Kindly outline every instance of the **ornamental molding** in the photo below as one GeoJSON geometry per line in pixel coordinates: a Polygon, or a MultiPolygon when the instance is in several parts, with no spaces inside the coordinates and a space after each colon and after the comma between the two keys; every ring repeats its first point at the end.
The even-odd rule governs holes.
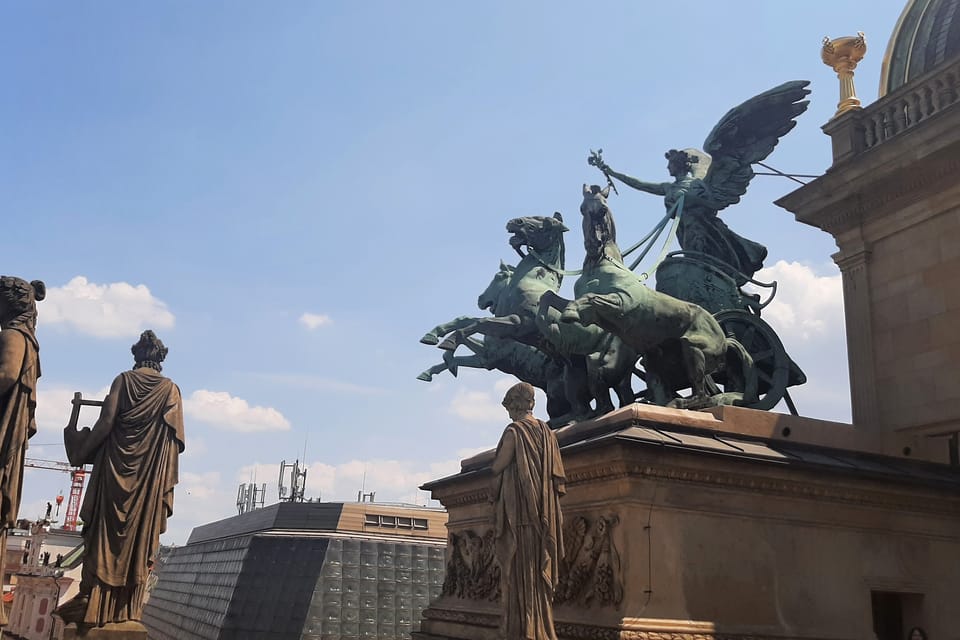
{"type": "Polygon", "coordinates": [[[897,205],[896,209],[901,209],[904,205],[903,200],[920,201],[933,190],[931,188],[938,183],[952,180],[960,169],[960,160],[953,159],[937,163],[934,169],[925,166],[923,171],[916,169],[891,176],[879,184],[870,185],[869,192],[865,189],[855,193],[818,214],[804,217],[804,222],[810,223],[834,235],[841,233],[876,217],[870,213],[883,209],[895,209],[889,205],[897,205]]]}

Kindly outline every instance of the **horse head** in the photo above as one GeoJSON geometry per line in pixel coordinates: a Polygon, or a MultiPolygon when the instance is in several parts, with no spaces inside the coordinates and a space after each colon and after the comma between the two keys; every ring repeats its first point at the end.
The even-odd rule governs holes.
{"type": "Polygon", "coordinates": [[[496,315],[496,305],[500,295],[509,285],[512,276],[515,268],[501,261],[499,269],[486,289],[482,292],[478,298],[478,306],[481,310],[490,309],[493,314],[496,315]]]}
{"type": "Polygon", "coordinates": [[[606,198],[608,197],[610,190],[609,186],[602,188],[597,185],[591,185],[583,184],[583,201],[580,208],[581,214],[587,217],[600,217],[610,212],[606,198]]]}
{"type": "Polygon", "coordinates": [[[589,185],[583,184],[583,201],[580,208],[583,219],[584,244],[586,253],[584,265],[585,270],[591,266],[596,265],[601,258],[606,257],[622,263],[622,256],[616,244],[616,229],[614,220],[606,199],[610,190],[609,186],[602,188],[597,185],[589,185]]]}
{"type": "Polygon", "coordinates": [[[564,248],[563,233],[569,230],[563,223],[562,215],[558,212],[551,217],[545,216],[530,216],[511,219],[506,226],[506,230],[512,234],[509,240],[509,245],[522,255],[521,248],[525,247],[532,250],[546,266],[556,269],[562,270],[564,266],[564,248]]]}

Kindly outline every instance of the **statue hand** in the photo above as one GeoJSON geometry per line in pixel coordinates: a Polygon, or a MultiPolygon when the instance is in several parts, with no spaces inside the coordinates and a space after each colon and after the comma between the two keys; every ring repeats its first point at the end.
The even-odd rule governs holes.
{"type": "Polygon", "coordinates": [[[608,174],[610,171],[610,167],[602,160],[602,149],[595,151],[591,150],[588,159],[588,164],[596,167],[601,170],[604,174],[608,174]]]}

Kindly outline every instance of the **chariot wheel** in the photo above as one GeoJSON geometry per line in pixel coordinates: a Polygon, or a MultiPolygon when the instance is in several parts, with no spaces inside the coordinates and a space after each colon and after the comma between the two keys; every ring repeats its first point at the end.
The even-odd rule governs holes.
{"type": "Polygon", "coordinates": [[[773,409],[785,395],[789,381],[791,361],[777,335],[768,324],[757,316],[742,310],[726,310],[718,313],[714,316],[726,336],[737,340],[752,357],[757,377],[757,401],[746,405],[752,408],[763,410],[773,409]]]}

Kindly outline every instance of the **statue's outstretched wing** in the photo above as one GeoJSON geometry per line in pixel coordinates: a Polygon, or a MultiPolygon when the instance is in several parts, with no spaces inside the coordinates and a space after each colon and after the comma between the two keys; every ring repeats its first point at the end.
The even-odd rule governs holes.
{"type": "Polygon", "coordinates": [[[754,174],[752,164],[763,161],[773,150],[781,137],[795,126],[795,118],[805,111],[809,103],[803,99],[809,94],[808,81],[790,81],[760,94],[732,109],[723,117],[706,138],[703,149],[713,158],[709,170],[704,179],[721,209],[739,202],[754,174]]]}

